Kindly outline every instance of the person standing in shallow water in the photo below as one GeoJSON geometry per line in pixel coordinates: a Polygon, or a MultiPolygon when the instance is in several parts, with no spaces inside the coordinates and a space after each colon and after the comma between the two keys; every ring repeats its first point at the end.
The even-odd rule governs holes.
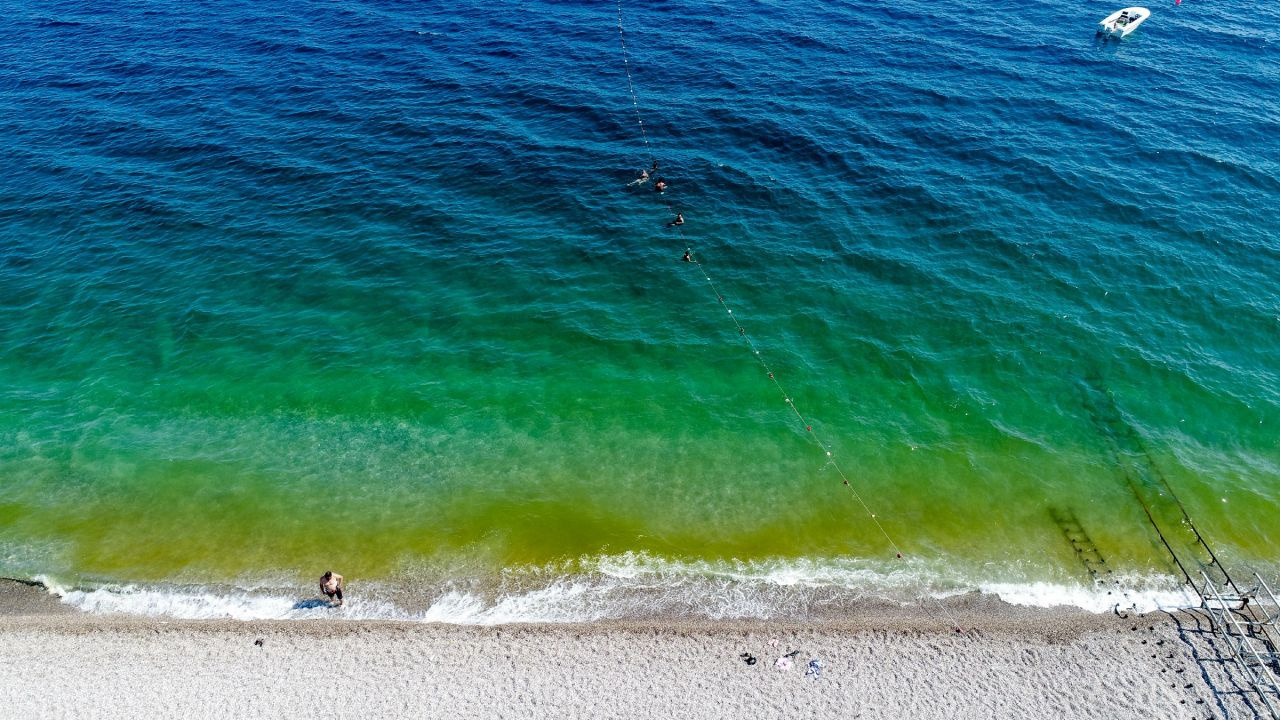
{"type": "Polygon", "coordinates": [[[327,570],[321,577],[319,582],[322,593],[329,599],[330,605],[344,606],[343,589],[343,576],[327,570]]]}

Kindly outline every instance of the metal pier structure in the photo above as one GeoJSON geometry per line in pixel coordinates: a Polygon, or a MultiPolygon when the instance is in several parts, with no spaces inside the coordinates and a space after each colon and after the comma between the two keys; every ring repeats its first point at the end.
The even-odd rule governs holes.
{"type": "Polygon", "coordinates": [[[1236,585],[1229,581],[1221,586],[1213,580],[1208,572],[1201,571],[1199,583],[1190,582],[1201,600],[1201,608],[1209,619],[1214,635],[1224,640],[1231,652],[1231,658],[1252,691],[1256,693],[1272,719],[1280,720],[1280,651],[1280,603],[1271,589],[1259,574],[1253,573],[1254,585],[1243,593],[1229,591],[1236,585]]]}
{"type": "Polygon", "coordinates": [[[1153,459],[1140,433],[1123,417],[1110,394],[1097,377],[1085,379],[1085,405],[1113,455],[1116,464],[1158,538],[1200,603],[1202,614],[1208,619],[1211,633],[1229,650],[1228,662],[1238,670],[1236,678],[1246,692],[1257,697],[1272,720],[1280,720],[1280,601],[1259,573],[1250,573],[1251,579],[1242,586],[1220,560],[1153,459]]]}

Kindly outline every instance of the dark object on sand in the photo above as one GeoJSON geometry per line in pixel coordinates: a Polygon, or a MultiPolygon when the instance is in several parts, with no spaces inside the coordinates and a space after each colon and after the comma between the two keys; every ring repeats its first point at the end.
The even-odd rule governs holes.
{"type": "Polygon", "coordinates": [[[757,658],[749,653],[744,652],[740,656],[744,661],[747,665],[755,665],[757,662],[757,658]]]}
{"type": "Polygon", "coordinates": [[[254,645],[258,647],[260,647],[264,646],[264,641],[262,638],[258,638],[257,640],[256,638],[254,645]]]}

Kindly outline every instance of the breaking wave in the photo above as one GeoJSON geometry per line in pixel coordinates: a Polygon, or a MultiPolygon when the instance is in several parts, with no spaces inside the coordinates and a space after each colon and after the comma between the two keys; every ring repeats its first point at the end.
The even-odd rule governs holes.
{"type": "Polygon", "coordinates": [[[579,559],[556,565],[506,569],[500,581],[452,580],[427,584],[374,582],[352,584],[345,607],[334,608],[302,587],[243,588],[153,584],[110,584],[64,587],[51,578],[38,578],[66,604],[92,614],[121,614],[184,619],[306,619],[389,620],[478,625],[680,619],[727,620],[817,620],[849,617],[868,605],[920,606],[931,598],[943,599],[977,591],[1013,605],[1040,607],[1068,606],[1098,613],[1118,608],[1146,611],[1192,605],[1172,576],[1125,576],[1110,590],[1074,583],[976,581],[921,561],[902,561],[891,569],[863,559],[794,559],[763,561],[678,561],[635,552],[579,559]]]}

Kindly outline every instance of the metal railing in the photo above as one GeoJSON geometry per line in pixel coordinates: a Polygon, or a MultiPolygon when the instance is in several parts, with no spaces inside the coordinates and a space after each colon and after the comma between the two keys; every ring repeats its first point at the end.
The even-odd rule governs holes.
{"type": "Polygon", "coordinates": [[[1280,633],[1280,603],[1260,575],[1253,573],[1258,585],[1254,590],[1235,596],[1223,596],[1203,568],[1200,573],[1204,583],[1203,588],[1194,586],[1201,600],[1201,606],[1209,616],[1214,633],[1226,640],[1235,662],[1274,720],[1280,720],[1277,702],[1280,698],[1280,680],[1276,674],[1280,633]],[[1255,602],[1259,590],[1264,591],[1274,610],[1259,617],[1259,604],[1255,602]]]}

